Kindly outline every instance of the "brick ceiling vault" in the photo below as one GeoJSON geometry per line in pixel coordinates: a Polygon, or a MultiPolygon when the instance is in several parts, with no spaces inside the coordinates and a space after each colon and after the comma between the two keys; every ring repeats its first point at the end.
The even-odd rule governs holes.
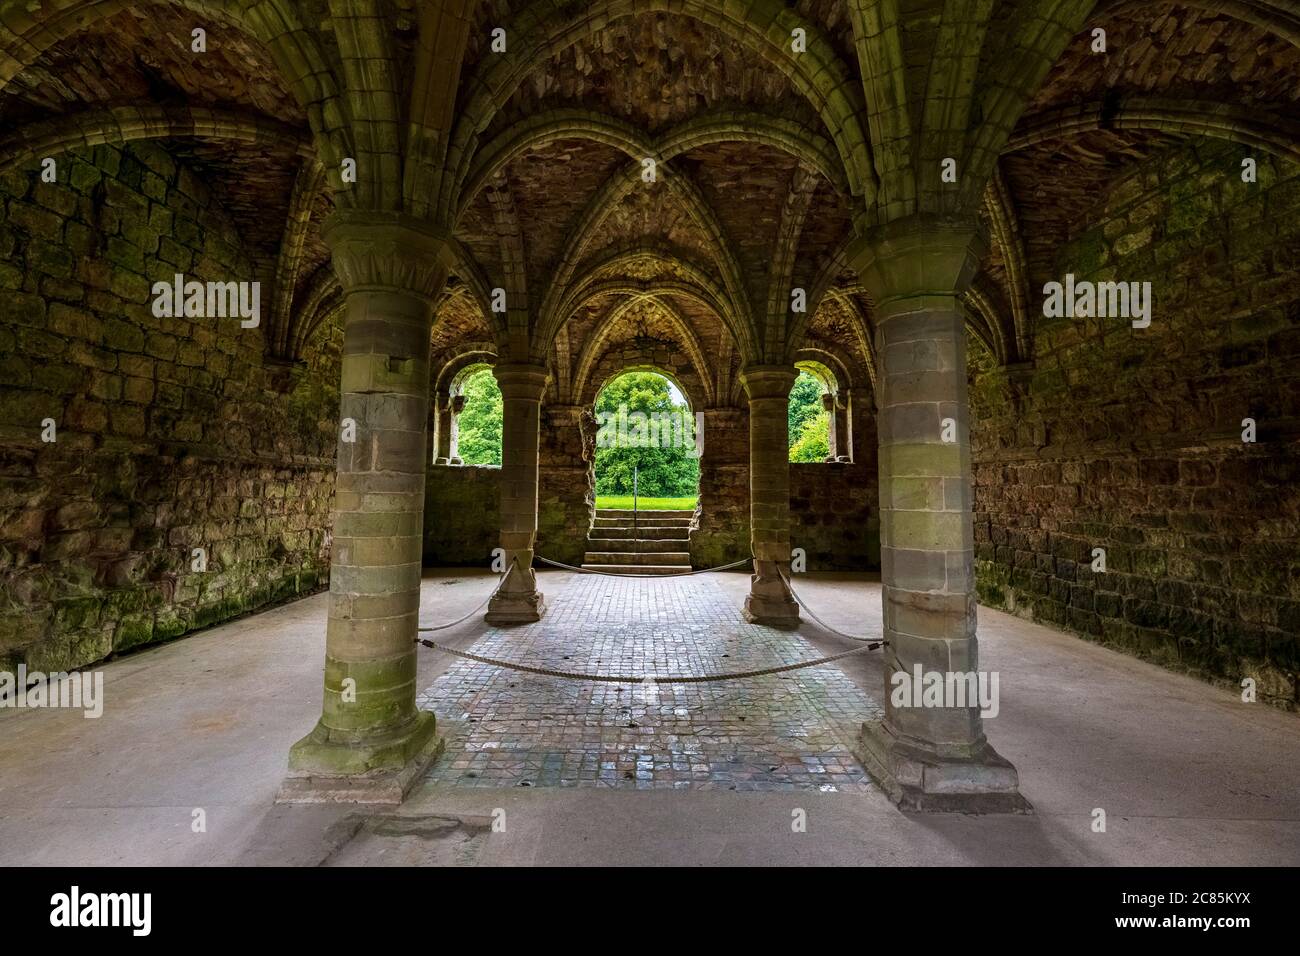
{"type": "Polygon", "coordinates": [[[455,264],[452,284],[439,302],[432,347],[446,361],[490,341],[499,360],[551,362],[557,401],[577,401],[607,353],[629,336],[662,337],[688,358],[708,404],[732,401],[743,364],[788,363],[808,347],[854,357],[863,383],[872,381],[871,304],[845,261],[852,238],[902,217],[925,214],[984,224],[993,243],[967,301],[972,335],[1003,365],[1033,361],[1033,299],[1049,250],[1090,214],[1109,183],[1134,163],[1188,138],[1213,137],[1289,162],[1300,162],[1300,13],[1287,0],[746,0],[612,0],[579,4],[527,0],[0,0],[0,170],[33,169],[41,158],[85,146],[158,139],[221,191],[250,245],[248,256],[271,291],[265,352],[275,362],[299,363],[314,332],[339,312],[342,299],[321,234],[325,220],[349,208],[417,219],[450,236],[455,264]],[[189,32],[198,25],[208,32],[208,52],[192,53],[189,32]],[[1108,53],[1089,51],[1096,26],[1108,31],[1108,53]],[[795,287],[806,291],[807,312],[789,308],[795,287]],[[957,184],[940,177],[945,159],[957,162],[957,184]],[[490,308],[497,288],[507,292],[504,315],[490,308]],[[506,51],[491,48],[496,28],[505,30],[506,51]],[[356,182],[344,181],[345,159],[356,164],[356,182]]]}

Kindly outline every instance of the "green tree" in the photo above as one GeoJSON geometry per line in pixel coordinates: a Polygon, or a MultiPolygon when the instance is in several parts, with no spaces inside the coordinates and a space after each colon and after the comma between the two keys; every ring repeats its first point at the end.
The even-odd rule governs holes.
{"type": "MultiPolygon", "coordinates": [[[[686,422],[685,434],[678,433],[676,443],[661,435],[653,447],[597,447],[595,455],[596,492],[601,495],[628,495],[632,493],[634,465],[639,472],[638,492],[648,497],[684,497],[697,495],[699,476],[699,461],[694,455],[693,419],[687,405],[673,402],[668,382],[663,376],[648,372],[629,372],[616,377],[603,388],[596,401],[595,410],[599,421],[608,422],[610,415],[617,419],[622,409],[630,417],[629,422],[635,426],[641,412],[647,416],[671,414],[677,422],[686,422]]],[[[606,436],[619,429],[606,425],[606,436]]],[[[635,438],[635,427],[622,434],[635,438]]]]}
{"type": "Polygon", "coordinates": [[[788,441],[791,449],[797,444],[801,436],[805,423],[823,414],[824,410],[821,403],[822,387],[817,379],[805,371],[800,371],[789,397],[788,416],[788,441]]]}
{"type": "Polygon", "coordinates": [[[789,460],[793,462],[823,462],[829,453],[829,416],[823,409],[821,414],[805,421],[797,441],[791,447],[789,460]]]}
{"type": "Polygon", "coordinates": [[[500,465],[503,408],[500,390],[490,370],[482,369],[468,377],[463,385],[462,393],[466,400],[458,421],[458,454],[466,465],[500,465]]]}

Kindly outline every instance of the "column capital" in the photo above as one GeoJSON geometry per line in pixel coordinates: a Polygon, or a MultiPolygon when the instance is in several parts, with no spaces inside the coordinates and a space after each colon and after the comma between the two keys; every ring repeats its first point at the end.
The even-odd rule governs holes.
{"type": "Polygon", "coordinates": [[[750,401],[777,398],[788,398],[789,393],[798,375],[797,369],[791,366],[775,365],[750,365],[741,370],[740,379],[750,401]]]}
{"type": "MultiPolygon", "coordinates": [[[[560,403],[562,404],[549,404],[543,410],[549,421],[558,425],[578,425],[591,406],[560,403]]],[[[594,422],[594,411],[592,417],[594,422]]]]}
{"type": "Polygon", "coordinates": [[[330,250],[335,271],[345,291],[397,291],[416,294],[430,301],[441,292],[453,263],[450,232],[431,223],[398,213],[368,210],[339,209],[326,221],[323,237],[330,250]]]}
{"type": "Polygon", "coordinates": [[[978,221],[917,215],[898,220],[872,229],[852,242],[847,251],[848,264],[858,275],[878,307],[893,300],[929,296],[954,296],[963,293],[972,281],[989,244],[978,221]]]}
{"type": "Polygon", "coordinates": [[[503,399],[541,400],[550,377],[549,369],[544,365],[528,363],[499,363],[491,369],[502,393],[503,399]]]}

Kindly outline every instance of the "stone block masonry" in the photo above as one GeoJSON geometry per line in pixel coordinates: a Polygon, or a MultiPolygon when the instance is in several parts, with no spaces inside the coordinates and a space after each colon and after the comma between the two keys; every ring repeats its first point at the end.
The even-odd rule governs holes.
{"type": "Polygon", "coordinates": [[[253,266],[231,221],[189,170],[156,144],[74,150],[61,158],[59,184],[40,183],[34,171],[0,175],[0,668],[67,669],[93,664],[109,655],[174,637],[321,587],[328,581],[341,333],[336,325],[323,327],[306,351],[306,368],[294,387],[264,362],[262,329],[241,329],[238,319],[157,318],[150,309],[150,285],[181,272],[203,281],[254,280],[253,266]],[[57,427],[55,443],[41,441],[42,421],[49,417],[57,427]],[[206,550],[206,571],[194,571],[195,548],[206,550]]]}
{"type": "Polygon", "coordinates": [[[423,560],[424,566],[489,566],[491,551],[499,546],[500,520],[500,468],[495,466],[456,466],[436,465],[429,468],[426,475],[426,497],[424,513],[424,539],[423,560]]]}
{"type": "Polygon", "coordinates": [[[840,463],[791,463],[790,468],[790,506],[791,546],[805,550],[809,571],[879,571],[880,565],[879,489],[873,449],[870,464],[840,463]]]}
{"type": "Polygon", "coordinates": [[[1233,688],[1254,678],[1259,699],[1291,710],[1300,707],[1300,331],[1300,170],[1260,156],[1258,185],[1240,182],[1241,148],[1217,143],[1175,149],[1117,182],[1096,219],[1060,250],[1053,267],[1096,280],[1151,280],[1155,307],[1150,329],[1136,330],[1123,320],[1039,320],[1034,371],[1018,407],[1003,373],[978,371],[973,389],[976,558],[980,600],[1233,688]],[[1258,443],[1242,442],[1242,421],[1257,421],[1258,443]],[[1093,548],[1106,551],[1106,572],[1092,571],[1093,548]]]}

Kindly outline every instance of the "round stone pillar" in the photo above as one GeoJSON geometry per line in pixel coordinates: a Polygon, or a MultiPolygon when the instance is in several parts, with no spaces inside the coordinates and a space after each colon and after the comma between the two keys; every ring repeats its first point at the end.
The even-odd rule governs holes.
{"type": "Polygon", "coordinates": [[[549,373],[544,365],[499,363],[492,369],[503,396],[501,489],[500,494],[501,541],[507,572],[500,587],[490,602],[484,620],[495,625],[530,623],[540,620],[545,611],[543,595],[537,590],[535,573],[532,567],[538,520],[539,447],[540,408],[549,373]]]}
{"type": "Polygon", "coordinates": [[[346,299],[338,454],[322,715],[315,729],[292,747],[280,800],[398,803],[420,772],[435,758],[441,746],[433,714],[416,710],[416,637],[419,615],[431,324],[434,299],[444,285],[450,264],[449,235],[397,214],[337,212],[324,231],[346,299]]]}
{"type": "Polygon", "coordinates": [[[799,624],[798,607],[781,575],[789,574],[791,555],[789,524],[789,483],[788,404],[790,391],[797,376],[796,368],[781,366],[748,366],[740,376],[749,400],[750,418],[750,485],[751,545],[754,563],[750,594],[746,599],[743,611],[745,618],[752,623],[791,628],[799,624]]]}
{"type": "Polygon", "coordinates": [[[973,225],[913,217],[880,228],[850,248],[851,262],[873,299],[879,373],[879,467],[886,676],[884,720],[865,724],[859,740],[859,757],[888,794],[906,810],[1027,811],[1014,768],[994,751],[985,738],[979,702],[952,707],[955,692],[939,699],[919,693],[929,674],[946,680],[978,674],[971,501],[970,430],[963,309],[958,298],[972,280],[985,247],[973,225]]]}

